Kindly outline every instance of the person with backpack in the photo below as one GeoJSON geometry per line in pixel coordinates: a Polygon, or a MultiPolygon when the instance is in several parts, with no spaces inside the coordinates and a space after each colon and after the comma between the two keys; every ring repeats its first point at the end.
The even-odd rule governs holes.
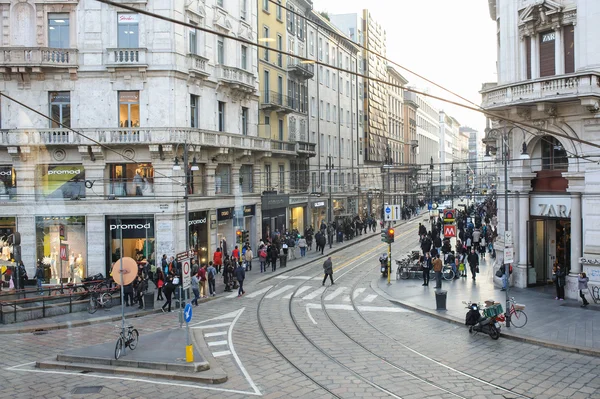
{"type": "Polygon", "coordinates": [[[307,240],[306,240],[303,235],[298,241],[298,246],[300,249],[300,255],[301,257],[305,257],[306,255],[307,244],[307,240]]]}
{"type": "Polygon", "coordinates": [[[161,264],[161,269],[163,270],[164,276],[168,275],[168,266],[167,255],[165,254],[162,255],[161,264]]]}
{"type": "Polygon", "coordinates": [[[157,270],[156,282],[157,290],[158,290],[157,295],[157,301],[164,300],[162,293],[163,293],[163,288],[165,284],[165,276],[163,272],[159,267],[157,270]]]}
{"type": "Polygon", "coordinates": [[[167,312],[167,311],[164,309],[168,307],[168,312],[172,312],[171,311],[171,307],[172,295],[175,289],[175,285],[173,282],[173,275],[169,275],[165,283],[164,290],[166,301],[161,308],[163,312],[167,312]]]}
{"type": "Polygon", "coordinates": [[[260,265],[260,271],[261,273],[266,272],[267,260],[267,253],[266,248],[264,245],[259,248],[258,254],[260,265]]]}
{"type": "Polygon", "coordinates": [[[190,303],[198,307],[198,300],[200,296],[199,286],[200,282],[200,280],[199,273],[192,275],[191,281],[191,285],[192,291],[194,295],[194,299],[190,303]]]}
{"type": "Polygon", "coordinates": [[[44,279],[44,275],[43,264],[39,260],[34,277],[36,279],[38,292],[41,296],[43,294],[43,290],[42,285],[44,279]]]}
{"type": "MultiPolygon", "coordinates": [[[[509,264],[509,273],[507,274],[505,273],[506,267],[504,264],[500,266],[499,272],[502,273],[502,287],[501,291],[506,291],[508,287],[508,279],[513,270],[512,271],[512,266],[513,265],[509,264]]],[[[564,298],[564,293],[563,296],[564,298]]]]}
{"type": "Polygon", "coordinates": [[[295,253],[296,247],[296,238],[292,236],[288,239],[288,243],[290,258],[290,260],[295,260],[296,258],[296,251],[295,253]]]}
{"type": "Polygon", "coordinates": [[[215,284],[215,280],[217,272],[211,260],[207,269],[207,277],[209,289],[209,294],[214,297],[216,294],[215,284]]]}

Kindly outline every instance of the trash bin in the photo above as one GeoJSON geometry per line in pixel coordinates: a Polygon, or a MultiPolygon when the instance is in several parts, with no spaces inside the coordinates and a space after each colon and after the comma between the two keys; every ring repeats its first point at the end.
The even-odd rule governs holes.
{"type": "Polygon", "coordinates": [[[146,292],[143,297],[144,304],[144,308],[145,310],[149,310],[154,309],[154,292],[146,292]]]}
{"type": "Polygon", "coordinates": [[[279,258],[280,260],[280,267],[286,267],[287,265],[287,256],[283,254],[281,254],[279,258]]]}
{"type": "Polygon", "coordinates": [[[439,310],[446,310],[447,291],[445,291],[439,290],[441,291],[436,291],[435,296],[436,294],[436,309],[439,310]]]}

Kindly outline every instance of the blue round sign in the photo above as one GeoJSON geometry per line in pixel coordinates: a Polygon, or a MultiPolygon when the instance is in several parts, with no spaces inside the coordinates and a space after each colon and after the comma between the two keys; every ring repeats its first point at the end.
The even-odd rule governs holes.
{"type": "Polygon", "coordinates": [[[390,207],[386,207],[385,210],[386,213],[391,213],[391,208],[390,207]]]}
{"type": "Polygon", "coordinates": [[[187,303],[184,309],[184,319],[186,323],[189,323],[191,321],[192,317],[192,307],[190,303],[187,303]]]}

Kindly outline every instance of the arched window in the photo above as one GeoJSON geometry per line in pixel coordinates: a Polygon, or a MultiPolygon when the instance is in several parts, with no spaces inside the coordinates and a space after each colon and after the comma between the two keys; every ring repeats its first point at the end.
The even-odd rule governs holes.
{"type": "Polygon", "coordinates": [[[542,170],[568,170],[568,164],[567,153],[561,143],[555,138],[551,136],[544,136],[541,142],[542,170]]]}

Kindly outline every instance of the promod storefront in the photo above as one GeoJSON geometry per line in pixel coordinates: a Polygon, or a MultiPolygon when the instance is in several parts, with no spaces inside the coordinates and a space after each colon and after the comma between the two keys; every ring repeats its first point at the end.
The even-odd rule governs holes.
{"type": "Polygon", "coordinates": [[[129,257],[134,259],[140,264],[146,261],[152,265],[156,265],[155,242],[155,228],[154,215],[122,215],[118,216],[106,216],[106,230],[107,264],[106,275],[109,275],[109,268],[115,262],[122,257],[129,257]]]}

